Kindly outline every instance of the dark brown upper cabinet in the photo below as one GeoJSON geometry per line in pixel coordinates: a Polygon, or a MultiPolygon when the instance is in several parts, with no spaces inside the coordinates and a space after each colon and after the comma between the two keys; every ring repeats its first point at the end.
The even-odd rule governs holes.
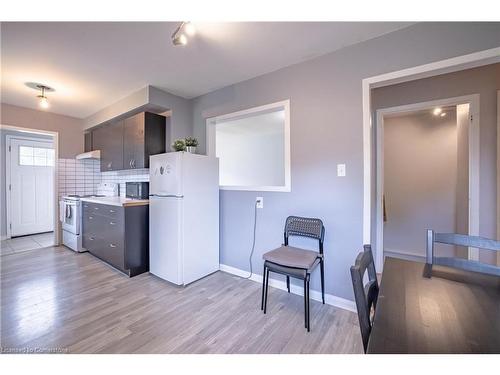
{"type": "Polygon", "coordinates": [[[124,165],[123,162],[123,138],[124,140],[123,128],[124,120],[119,120],[103,126],[92,131],[93,146],[94,150],[100,150],[101,152],[100,168],[101,172],[118,170],[122,170],[124,165]]]}
{"type": "Polygon", "coordinates": [[[92,150],[101,150],[101,172],[119,170],[130,169],[149,168],[149,156],[152,155],[166,152],[166,117],[160,115],[148,112],[142,112],[122,120],[114,121],[92,131],[92,150]]]}
{"type": "Polygon", "coordinates": [[[157,114],[146,112],[142,112],[124,120],[124,134],[123,169],[128,169],[149,168],[149,156],[166,152],[166,117],[157,114]]]}
{"type": "Polygon", "coordinates": [[[93,150],[92,143],[92,132],[87,132],[85,133],[84,134],[84,152],[89,152],[93,150]]]}

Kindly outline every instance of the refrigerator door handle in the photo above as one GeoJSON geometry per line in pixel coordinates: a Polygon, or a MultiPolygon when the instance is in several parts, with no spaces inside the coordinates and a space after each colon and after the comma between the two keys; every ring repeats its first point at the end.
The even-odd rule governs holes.
{"type": "Polygon", "coordinates": [[[185,197],[183,195],[179,195],[159,194],[151,194],[148,196],[153,197],[170,198],[181,198],[185,197]]]}

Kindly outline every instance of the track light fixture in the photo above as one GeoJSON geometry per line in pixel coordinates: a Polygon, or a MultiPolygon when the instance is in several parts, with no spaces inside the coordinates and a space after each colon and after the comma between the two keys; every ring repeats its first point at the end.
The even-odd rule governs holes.
{"type": "Polygon", "coordinates": [[[196,31],[193,24],[190,22],[181,22],[174,32],[171,37],[173,45],[176,46],[183,46],[187,44],[188,40],[188,36],[192,36],[194,35],[196,31]]]}

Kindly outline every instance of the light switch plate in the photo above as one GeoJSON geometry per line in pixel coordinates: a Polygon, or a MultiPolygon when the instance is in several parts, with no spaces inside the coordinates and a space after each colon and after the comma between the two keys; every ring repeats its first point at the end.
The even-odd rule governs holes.
{"type": "Polygon", "coordinates": [[[257,208],[262,209],[263,207],[263,197],[256,197],[256,204],[257,208]]]}
{"type": "Polygon", "coordinates": [[[346,176],[346,165],[344,164],[337,164],[337,175],[338,177],[342,177],[346,176]]]}

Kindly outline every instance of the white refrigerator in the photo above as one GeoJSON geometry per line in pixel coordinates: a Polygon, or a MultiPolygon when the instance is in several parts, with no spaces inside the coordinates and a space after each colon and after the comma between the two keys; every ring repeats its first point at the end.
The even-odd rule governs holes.
{"type": "Polygon", "coordinates": [[[186,285],[214,272],[219,269],[219,194],[218,159],[211,157],[183,152],[174,152],[150,156],[150,200],[149,213],[150,273],[177,285],[186,285]]]}

